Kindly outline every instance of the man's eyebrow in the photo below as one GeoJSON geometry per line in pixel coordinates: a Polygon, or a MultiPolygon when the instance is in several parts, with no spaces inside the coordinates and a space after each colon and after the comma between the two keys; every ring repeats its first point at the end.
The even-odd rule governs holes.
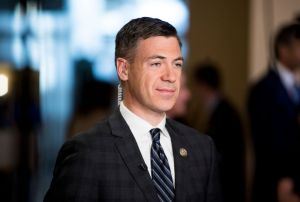
{"type": "MultiPolygon", "coordinates": [[[[166,59],[166,57],[165,56],[157,55],[154,55],[152,56],[149,57],[145,59],[147,60],[156,59],[166,59]]],[[[180,61],[178,60],[184,61],[184,58],[183,57],[179,57],[173,60],[174,61],[180,61]]]]}
{"type": "Polygon", "coordinates": [[[175,59],[174,60],[174,61],[178,61],[179,60],[184,61],[184,58],[183,57],[179,57],[175,59]]]}
{"type": "Polygon", "coordinates": [[[152,55],[154,56],[147,57],[146,60],[157,59],[166,59],[166,57],[159,55],[152,55]]]}

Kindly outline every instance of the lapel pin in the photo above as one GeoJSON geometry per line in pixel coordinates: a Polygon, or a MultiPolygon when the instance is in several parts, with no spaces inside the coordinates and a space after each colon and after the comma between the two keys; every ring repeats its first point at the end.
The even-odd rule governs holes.
{"type": "Polygon", "coordinates": [[[188,154],[186,149],[184,148],[180,148],[179,152],[182,157],[187,157],[187,153],[188,154]]]}

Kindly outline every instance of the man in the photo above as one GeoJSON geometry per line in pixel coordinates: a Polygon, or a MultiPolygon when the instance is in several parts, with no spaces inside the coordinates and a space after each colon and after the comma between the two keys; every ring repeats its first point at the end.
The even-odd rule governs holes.
{"type": "Polygon", "coordinates": [[[221,89],[222,81],[218,66],[211,62],[200,62],[195,68],[196,92],[203,106],[204,117],[207,117],[205,132],[214,140],[220,161],[220,180],[222,188],[224,202],[239,202],[244,201],[245,197],[244,192],[244,148],[243,129],[240,117],[236,109],[226,98],[221,89]]]}
{"type": "Polygon", "coordinates": [[[119,31],[116,38],[115,60],[118,74],[124,93],[124,99],[119,108],[108,119],[89,131],[74,138],[63,146],[58,156],[51,185],[45,197],[45,202],[54,201],[153,201],[220,201],[220,197],[217,180],[216,162],[214,145],[211,139],[204,135],[199,134],[194,130],[176,122],[166,118],[165,112],[171,109],[175,102],[179,91],[180,79],[183,63],[179,39],[175,28],[167,22],[151,18],[145,17],[132,20],[119,31]]]}
{"type": "MultiPolygon", "coordinates": [[[[299,176],[299,157],[300,137],[298,112],[300,93],[296,80],[296,73],[300,66],[300,24],[292,23],[281,28],[275,38],[275,49],[276,64],[270,68],[267,74],[256,84],[251,89],[248,102],[248,106],[251,128],[254,142],[255,156],[256,158],[253,201],[277,201],[277,185],[280,179],[284,177],[290,177],[297,180],[299,176]]],[[[296,185],[299,182],[295,181],[296,185]]]]}

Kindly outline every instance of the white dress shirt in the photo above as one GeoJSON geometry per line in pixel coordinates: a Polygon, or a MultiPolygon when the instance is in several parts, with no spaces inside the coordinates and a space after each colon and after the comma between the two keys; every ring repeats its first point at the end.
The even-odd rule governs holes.
{"type": "Polygon", "coordinates": [[[288,68],[284,67],[284,65],[279,62],[277,62],[277,68],[279,76],[286,90],[289,92],[297,85],[296,78],[296,77],[288,68]]]}
{"type": "Polygon", "coordinates": [[[150,130],[154,128],[158,128],[161,130],[160,141],[161,145],[168,160],[173,180],[173,184],[175,185],[174,159],[173,156],[172,144],[170,136],[165,126],[166,120],[166,114],[158,125],[154,126],[132,112],[125,106],[122,101],[120,104],[120,110],[121,114],[125,120],[129,127],[136,141],[143,158],[147,166],[150,176],[152,176],[151,169],[151,154],[152,138],[150,132],[150,130]]]}

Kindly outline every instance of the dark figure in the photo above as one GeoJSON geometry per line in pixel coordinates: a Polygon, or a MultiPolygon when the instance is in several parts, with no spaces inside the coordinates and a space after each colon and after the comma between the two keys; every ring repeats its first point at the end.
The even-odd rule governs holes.
{"type": "Polygon", "coordinates": [[[211,136],[215,143],[220,159],[220,165],[221,183],[224,197],[224,201],[233,202],[239,202],[244,201],[244,143],[242,125],[241,120],[237,111],[221,92],[221,81],[220,74],[217,68],[217,66],[212,63],[206,62],[198,65],[195,71],[195,75],[197,90],[200,96],[199,96],[204,107],[208,121],[207,122],[206,133],[211,136]]]}
{"type": "Polygon", "coordinates": [[[216,155],[213,142],[208,136],[200,134],[193,129],[172,120],[166,118],[166,111],[170,110],[174,105],[180,89],[180,81],[183,63],[180,42],[175,28],[168,23],[157,19],[144,17],[132,20],[119,31],[116,37],[116,47],[115,60],[118,76],[120,80],[124,94],[123,99],[118,109],[106,120],[100,123],[90,130],[76,137],[64,144],[58,156],[51,185],[45,197],[45,202],[70,201],[84,202],[109,201],[126,201],[135,202],[147,201],[151,202],[172,201],[216,202],[221,201],[218,185],[216,155]]]}
{"type": "Polygon", "coordinates": [[[75,100],[74,113],[70,121],[66,137],[70,138],[77,134],[90,128],[101,120],[105,118],[111,113],[111,109],[113,104],[113,96],[115,96],[115,90],[113,85],[107,82],[102,81],[98,81],[92,74],[92,69],[93,67],[92,63],[84,59],[79,59],[75,64],[75,76],[76,74],[75,83],[75,100]]]}
{"type": "MultiPolygon", "coordinates": [[[[300,135],[299,130],[298,108],[300,95],[296,80],[296,71],[300,66],[300,24],[290,24],[282,27],[276,35],[274,45],[276,61],[269,69],[266,75],[251,88],[248,103],[249,116],[254,144],[256,162],[255,163],[255,174],[253,192],[253,201],[257,202],[264,201],[277,201],[277,185],[280,179],[284,177],[290,177],[293,179],[299,179],[299,146],[300,148],[299,139],[300,135]]],[[[296,189],[298,183],[296,182],[296,189]]]]}

